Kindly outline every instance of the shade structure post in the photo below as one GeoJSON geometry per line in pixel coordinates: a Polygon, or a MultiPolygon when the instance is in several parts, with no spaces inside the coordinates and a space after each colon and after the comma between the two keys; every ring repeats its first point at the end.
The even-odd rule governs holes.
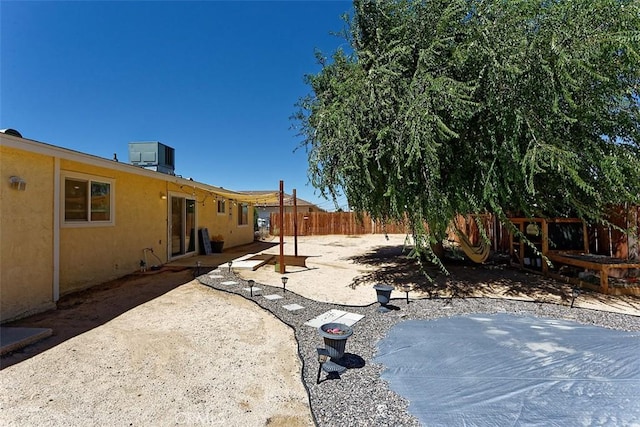
{"type": "Polygon", "coordinates": [[[293,218],[294,224],[293,222],[294,234],[294,254],[297,258],[298,254],[298,244],[297,239],[298,235],[297,226],[297,202],[296,189],[293,189],[293,218]]]}
{"type": "Polygon", "coordinates": [[[285,274],[284,253],[284,198],[284,184],[283,180],[280,180],[279,187],[279,208],[280,226],[279,241],[280,245],[279,262],[279,274],[285,274]]]}

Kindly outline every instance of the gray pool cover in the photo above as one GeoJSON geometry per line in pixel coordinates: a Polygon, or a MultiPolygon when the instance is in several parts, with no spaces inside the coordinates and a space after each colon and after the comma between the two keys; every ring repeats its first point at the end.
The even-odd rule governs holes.
{"type": "Polygon", "coordinates": [[[409,411],[425,426],[576,426],[588,425],[640,426],[640,333],[611,330],[567,321],[502,314],[490,315],[471,315],[433,320],[405,321],[393,327],[387,337],[379,343],[376,362],[386,366],[382,377],[390,383],[391,388],[410,402],[409,411]]]}

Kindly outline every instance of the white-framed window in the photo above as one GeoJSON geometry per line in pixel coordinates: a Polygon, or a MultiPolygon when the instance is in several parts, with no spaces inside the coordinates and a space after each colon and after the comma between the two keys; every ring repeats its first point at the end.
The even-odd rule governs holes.
{"type": "Polygon", "coordinates": [[[115,224],[114,211],[114,181],[110,179],[80,174],[64,174],[62,178],[63,183],[62,196],[62,221],[65,226],[111,226],[115,224]]]}
{"type": "Polygon", "coordinates": [[[248,204],[244,203],[239,203],[238,206],[238,225],[248,225],[248,204]]]}
{"type": "Polygon", "coordinates": [[[223,200],[217,200],[217,213],[220,214],[224,214],[226,211],[226,202],[223,198],[223,200]]]}

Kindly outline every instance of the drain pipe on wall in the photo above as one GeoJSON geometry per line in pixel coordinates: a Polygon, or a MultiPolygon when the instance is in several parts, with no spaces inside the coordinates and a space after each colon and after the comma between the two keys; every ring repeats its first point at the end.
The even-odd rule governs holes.
{"type": "Polygon", "coordinates": [[[152,270],[157,270],[161,268],[163,264],[162,260],[154,253],[153,248],[149,247],[148,248],[144,248],[143,251],[144,259],[140,261],[140,266],[145,272],[148,265],[147,254],[147,252],[149,252],[159,261],[159,265],[154,265],[149,268],[152,270]]]}

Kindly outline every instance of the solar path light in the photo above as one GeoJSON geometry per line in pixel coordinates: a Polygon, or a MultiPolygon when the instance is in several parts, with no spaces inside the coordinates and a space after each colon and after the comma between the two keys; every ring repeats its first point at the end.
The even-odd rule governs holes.
{"type": "Polygon", "coordinates": [[[283,293],[286,293],[286,284],[288,280],[288,277],[284,276],[281,279],[281,280],[283,284],[283,293]]]}
{"type": "Polygon", "coordinates": [[[406,303],[409,304],[409,293],[411,290],[411,286],[407,284],[403,284],[405,285],[402,285],[402,289],[406,294],[406,303]]]}
{"type": "Polygon", "coordinates": [[[575,300],[579,296],[580,292],[580,289],[576,287],[572,289],[572,299],[570,307],[573,308],[575,300]]]}

